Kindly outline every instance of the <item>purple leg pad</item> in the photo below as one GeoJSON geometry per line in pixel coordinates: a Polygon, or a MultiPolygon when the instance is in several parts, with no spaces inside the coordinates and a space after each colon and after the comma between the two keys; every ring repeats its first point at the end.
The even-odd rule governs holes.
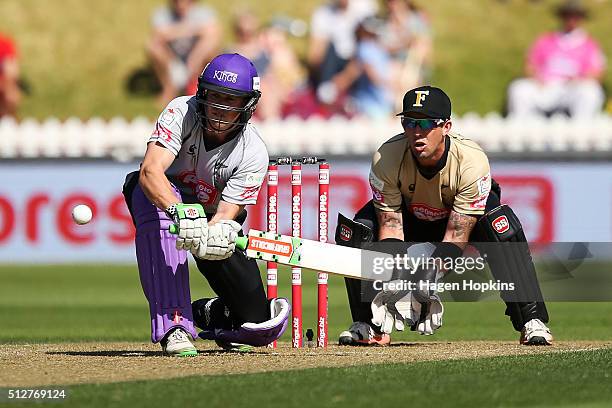
{"type": "Polygon", "coordinates": [[[271,319],[261,323],[244,323],[236,330],[216,328],[212,328],[202,331],[199,335],[202,339],[209,340],[218,340],[223,342],[244,344],[259,347],[268,345],[282,336],[287,327],[291,309],[288,301],[284,298],[277,298],[272,300],[270,305],[271,311],[271,319]]]}
{"type": "MultiPolygon", "coordinates": [[[[135,187],[132,197],[132,212],[134,216],[136,227],[136,252],[140,278],[144,293],[149,303],[152,333],[151,338],[154,343],[159,342],[172,327],[180,326],[195,339],[198,335],[193,322],[189,281],[189,272],[186,251],[176,250],[176,237],[167,230],[171,222],[164,211],[160,210],[151,203],[141,190],[140,186],[135,187]]],[[[179,192],[175,188],[175,193],[180,200],[179,192]]]]}

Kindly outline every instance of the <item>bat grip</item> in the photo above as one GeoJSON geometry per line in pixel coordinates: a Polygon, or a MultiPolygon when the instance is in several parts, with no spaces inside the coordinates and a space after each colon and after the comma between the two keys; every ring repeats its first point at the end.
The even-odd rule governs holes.
{"type": "MultiPolygon", "coordinates": [[[[248,246],[248,237],[240,236],[238,237],[237,237],[235,242],[236,248],[243,250],[245,250],[248,246]]],[[[177,234],[178,232],[178,228],[175,224],[171,224],[168,228],[168,231],[172,234],[177,234]]]]}
{"type": "Polygon", "coordinates": [[[247,250],[246,249],[248,245],[248,237],[242,236],[240,236],[236,238],[235,243],[236,248],[243,250],[247,250]]]}

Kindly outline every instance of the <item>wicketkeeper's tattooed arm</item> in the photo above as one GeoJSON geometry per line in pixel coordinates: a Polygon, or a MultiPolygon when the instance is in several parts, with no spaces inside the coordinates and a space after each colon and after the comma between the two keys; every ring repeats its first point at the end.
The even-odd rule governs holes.
{"type": "Polygon", "coordinates": [[[447,225],[443,242],[451,242],[463,249],[466,247],[471,233],[477,221],[477,217],[475,216],[463,214],[453,211],[451,212],[447,225]]]}
{"type": "Polygon", "coordinates": [[[403,225],[402,212],[397,212],[377,211],[377,215],[379,226],[379,240],[382,240],[386,238],[396,238],[404,241],[403,225]]]}

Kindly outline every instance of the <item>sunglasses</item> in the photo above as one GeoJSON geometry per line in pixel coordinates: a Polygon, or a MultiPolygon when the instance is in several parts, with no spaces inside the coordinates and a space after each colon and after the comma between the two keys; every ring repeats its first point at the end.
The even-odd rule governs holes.
{"type": "Polygon", "coordinates": [[[402,117],[401,120],[402,127],[405,129],[414,129],[418,126],[423,130],[430,130],[441,125],[446,121],[442,119],[418,119],[407,117],[402,117]]]}

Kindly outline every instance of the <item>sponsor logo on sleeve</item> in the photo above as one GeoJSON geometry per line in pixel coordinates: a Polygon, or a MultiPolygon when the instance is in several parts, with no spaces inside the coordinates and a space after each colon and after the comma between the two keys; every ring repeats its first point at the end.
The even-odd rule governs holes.
{"type": "Polygon", "coordinates": [[[373,199],[377,201],[377,202],[384,203],[384,195],[378,190],[374,188],[372,188],[373,199]]]}
{"type": "Polygon", "coordinates": [[[177,114],[176,113],[175,109],[171,108],[167,108],[163,113],[160,118],[159,123],[160,123],[166,126],[170,126],[176,119],[177,114]]]}
{"type": "Polygon", "coordinates": [[[245,187],[247,187],[260,186],[263,182],[265,177],[265,173],[247,173],[245,177],[245,187]]]}
{"type": "Polygon", "coordinates": [[[479,196],[484,196],[488,195],[491,189],[491,178],[490,173],[489,173],[477,180],[477,184],[479,193],[479,196]]]}
{"type": "Polygon", "coordinates": [[[369,179],[370,184],[372,191],[373,197],[377,202],[384,203],[384,196],[382,192],[384,189],[384,182],[380,179],[372,172],[370,172],[369,179]]]}
{"type": "Polygon", "coordinates": [[[504,215],[498,217],[492,221],[492,226],[494,229],[498,234],[502,234],[508,231],[510,227],[509,222],[506,216],[504,215]]]}
{"type": "Polygon", "coordinates": [[[372,185],[373,190],[374,188],[380,191],[384,191],[384,182],[380,179],[372,172],[371,171],[369,175],[369,180],[371,187],[372,185]]]}

